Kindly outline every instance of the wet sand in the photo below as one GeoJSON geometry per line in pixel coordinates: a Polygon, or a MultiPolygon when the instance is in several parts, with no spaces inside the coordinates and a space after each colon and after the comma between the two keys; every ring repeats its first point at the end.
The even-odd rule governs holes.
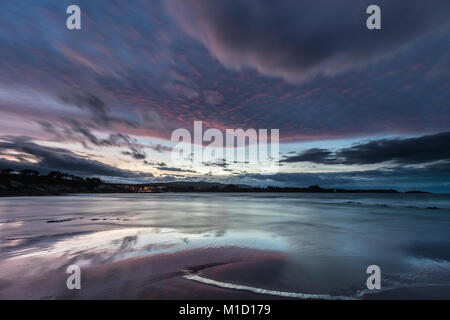
{"type": "Polygon", "coordinates": [[[66,267],[70,262],[42,274],[35,271],[34,264],[38,264],[42,267],[51,262],[39,259],[27,262],[19,260],[8,266],[2,266],[3,279],[0,283],[0,299],[158,299],[273,299],[278,297],[255,294],[247,291],[226,289],[189,280],[183,277],[188,274],[197,274],[223,281],[232,281],[244,273],[248,276],[240,280],[249,285],[268,286],[273,286],[274,275],[283,267],[283,254],[275,252],[268,252],[229,247],[231,248],[185,250],[174,254],[163,254],[147,257],[132,258],[119,261],[86,266],[81,268],[82,280],[82,290],[69,290],[66,286],[66,267]],[[10,271],[9,276],[6,268],[10,271]]]}
{"type": "Polygon", "coordinates": [[[82,288],[78,290],[69,290],[66,285],[67,276],[65,265],[43,273],[36,272],[35,264],[39,264],[41,268],[52,262],[39,259],[27,262],[19,260],[8,266],[2,266],[2,279],[0,283],[0,299],[166,299],[173,300],[218,299],[316,299],[339,300],[368,299],[439,299],[450,297],[450,286],[417,287],[380,290],[375,293],[363,292],[357,296],[345,296],[296,292],[279,280],[285,266],[286,257],[283,253],[244,249],[236,247],[214,249],[197,249],[181,251],[174,254],[163,254],[85,266],[81,268],[82,276],[82,288]],[[202,281],[194,279],[199,277],[202,281]]]}

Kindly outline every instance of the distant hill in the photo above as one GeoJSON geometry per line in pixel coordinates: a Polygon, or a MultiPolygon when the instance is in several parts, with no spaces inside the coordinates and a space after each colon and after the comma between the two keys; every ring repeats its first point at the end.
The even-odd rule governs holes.
{"type": "MultiPolygon", "coordinates": [[[[222,183],[210,182],[200,181],[196,182],[188,181],[176,181],[178,182],[156,183],[155,183],[151,185],[158,186],[164,186],[169,188],[173,187],[174,188],[188,188],[192,187],[197,189],[206,188],[204,189],[213,188],[223,189],[231,185],[222,183]]],[[[248,185],[242,184],[237,184],[239,185],[234,185],[242,189],[250,189],[254,187],[248,185]]]]}
{"type": "MultiPolygon", "coordinates": [[[[295,193],[398,193],[398,191],[390,189],[384,190],[355,190],[322,188],[319,186],[311,186],[303,188],[293,187],[281,187],[271,186],[262,188],[249,186],[244,184],[235,185],[201,181],[197,182],[185,181],[162,183],[136,184],[126,184],[106,183],[98,178],[84,178],[55,171],[47,175],[41,175],[37,172],[32,170],[24,170],[16,174],[10,169],[0,171],[0,196],[28,196],[51,195],[59,195],[75,193],[150,193],[173,192],[259,192],[286,193],[286,192],[295,193]]],[[[420,191],[411,191],[408,193],[424,193],[420,191]]]]}

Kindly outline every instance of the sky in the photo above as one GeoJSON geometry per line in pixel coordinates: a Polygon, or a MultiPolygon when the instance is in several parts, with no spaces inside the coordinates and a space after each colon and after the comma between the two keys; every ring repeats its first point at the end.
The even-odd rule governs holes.
{"type": "Polygon", "coordinates": [[[401,190],[450,191],[450,2],[439,0],[376,0],[318,0],[250,1],[236,0],[68,1],[2,0],[0,6],[0,168],[24,169],[29,168],[45,173],[55,170],[86,176],[95,176],[113,182],[213,181],[254,185],[305,186],[316,184],[324,187],[345,188],[394,188],[401,190]],[[192,132],[194,121],[202,121],[204,129],[280,129],[279,171],[268,175],[244,163],[222,162],[174,164],[171,157],[176,145],[170,138],[174,129],[185,128],[192,132]],[[381,30],[369,30],[366,26],[366,7],[376,3],[381,9],[381,30]],[[81,30],[70,30],[66,28],[67,6],[75,4],[81,8],[81,30]]]}

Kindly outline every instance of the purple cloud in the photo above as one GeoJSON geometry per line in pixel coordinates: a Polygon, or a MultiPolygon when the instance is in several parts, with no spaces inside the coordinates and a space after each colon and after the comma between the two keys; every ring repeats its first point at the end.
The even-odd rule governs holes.
{"type": "Polygon", "coordinates": [[[382,9],[382,30],[373,32],[366,29],[366,8],[374,1],[332,0],[286,0],[281,2],[272,0],[252,1],[231,0],[223,1],[197,0],[166,0],[168,7],[186,32],[203,43],[217,59],[227,67],[236,70],[250,68],[269,76],[280,77],[292,81],[296,81],[309,77],[320,75],[334,75],[357,68],[391,55],[395,52],[412,44],[423,36],[432,33],[448,32],[450,3],[446,1],[436,0],[420,0],[412,2],[405,0],[390,1],[386,0],[376,1],[382,9]]]}

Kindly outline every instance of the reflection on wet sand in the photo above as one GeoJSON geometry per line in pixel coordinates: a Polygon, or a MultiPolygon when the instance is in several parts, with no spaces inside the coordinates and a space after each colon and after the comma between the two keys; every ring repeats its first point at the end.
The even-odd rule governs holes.
{"type": "Polygon", "coordinates": [[[409,298],[450,298],[450,267],[448,233],[450,226],[450,202],[449,197],[430,195],[419,198],[408,198],[403,195],[370,195],[226,194],[165,194],[161,195],[107,195],[0,199],[0,298],[56,299],[266,299],[348,299],[409,298]],[[370,292],[366,287],[366,267],[373,264],[380,265],[382,272],[382,291],[370,292]],[[73,263],[81,267],[81,290],[67,290],[67,267],[73,263]],[[426,210],[430,205],[438,205],[442,210],[426,210]],[[411,202],[413,208],[405,208],[411,202]]]}
{"type": "MultiPolygon", "coordinates": [[[[67,276],[65,267],[73,261],[55,266],[53,270],[40,273],[33,272],[16,278],[10,278],[0,283],[0,292],[7,294],[0,298],[55,299],[174,299],[231,298],[235,297],[246,298],[257,298],[256,294],[235,291],[197,283],[183,277],[188,273],[200,273],[208,268],[217,278],[221,278],[221,269],[213,270],[217,266],[224,267],[251,261],[260,265],[258,269],[259,274],[266,272],[265,279],[272,279],[282,268],[284,256],[278,253],[231,247],[213,248],[184,250],[173,253],[163,253],[143,257],[139,256],[113,262],[91,264],[82,266],[82,290],[68,290],[65,285],[67,276]]],[[[52,263],[44,259],[38,262],[41,266],[52,263]]],[[[21,267],[12,264],[10,268],[21,267]]],[[[260,280],[255,277],[254,281],[260,280]]]]}

